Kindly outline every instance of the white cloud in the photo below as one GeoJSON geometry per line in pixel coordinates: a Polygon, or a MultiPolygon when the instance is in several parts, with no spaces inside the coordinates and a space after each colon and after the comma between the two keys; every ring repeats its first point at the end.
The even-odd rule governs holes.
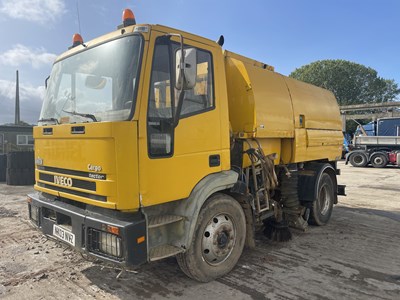
{"type": "MultiPolygon", "coordinates": [[[[36,87],[29,85],[20,85],[20,104],[21,120],[22,120],[31,124],[36,124],[40,113],[41,107],[45,92],[44,86],[40,86],[36,87]]],[[[15,82],[4,80],[0,80],[0,124],[9,123],[14,122],[15,100],[15,82]]]]}
{"type": "Polygon", "coordinates": [[[34,68],[39,68],[42,66],[48,66],[52,64],[56,58],[56,55],[51,53],[46,52],[46,50],[42,48],[35,49],[29,48],[21,44],[17,44],[11,49],[7,51],[0,54],[0,64],[12,66],[19,66],[23,64],[30,64],[34,68]]]}
{"type": "Polygon", "coordinates": [[[49,21],[55,22],[66,12],[64,0],[2,0],[0,6],[0,12],[12,18],[17,19],[21,19],[25,20],[39,23],[44,24],[49,21]]]}

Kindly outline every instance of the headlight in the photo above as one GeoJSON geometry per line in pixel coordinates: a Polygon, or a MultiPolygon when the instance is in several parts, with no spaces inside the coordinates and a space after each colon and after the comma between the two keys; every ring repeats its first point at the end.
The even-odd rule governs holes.
{"type": "Polygon", "coordinates": [[[31,204],[29,205],[30,219],[33,221],[38,225],[39,221],[39,208],[31,204]]]}
{"type": "Polygon", "coordinates": [[[117,236],[116,235],[105,232],[101,232],[100,245],[100,251],[115,257],[121,257],[121,239],[117,236]]]}
{"type": "Polygon", "coordinates": [[[88,233],[89,244],[88,245],[88,250],[99,255],[106,256],[116,259],[122,259],[122,241],[121,237],[115,234],[104,231],[98,230],[93,228],[89,228],[88,233]]]}

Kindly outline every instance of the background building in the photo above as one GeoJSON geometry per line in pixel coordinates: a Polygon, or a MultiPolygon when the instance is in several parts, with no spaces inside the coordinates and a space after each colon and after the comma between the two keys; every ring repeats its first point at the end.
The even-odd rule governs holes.
{"type": "Polygon", "coordinates": [[[11,151],[26,151],[33,150],[34,141],[32,136],[33,130],[33,125],[17,125],[11,124],[9,125],[0,125],[0,154],[7,153],[11,151]]]}

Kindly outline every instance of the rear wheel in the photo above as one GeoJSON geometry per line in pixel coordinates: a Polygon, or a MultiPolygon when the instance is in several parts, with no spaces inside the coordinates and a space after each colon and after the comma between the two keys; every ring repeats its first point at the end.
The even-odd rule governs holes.
{"type": "Polygon", "coordinates": [[[376,168],[381,168],[385,167],[388,163],[388,159],[386,155],[383,153],[376,153],[372,155],[370,159],[371,165],[376,168]]]}
{"type": "Polygon", "coordinates": [[[204,205],[199,214],[196,227],[190,248],[184,253],[177,255],[177,260],[180,267],[186,275],[196,280],[203,282],[208,282],[224,275],[231,271],[239,259],[242,253],[245,241],[246,226],[244,213],[240,205],[236,200],[229,196],[224,194],[214,194],[204,205]]]}
{"type": "Polygon", "coordinates": [[[364,167],[368,164],[368,160],[366,155],[364,153],[360,152],[356,152],[351,154],[349,160],[351,165],[355,167],[364,167]]]}
{"type": "Polygon", "coordinates": [[[313,204],[311,211],[309,222],[314,225],[322,226],[327,224],[330,219],[333,210],[334,196],[335,198],[334,188],[334,184],[332,178],[327,173],[323,173],[320,178],[318,185],[317,192],[317,198],[313,204]]]}

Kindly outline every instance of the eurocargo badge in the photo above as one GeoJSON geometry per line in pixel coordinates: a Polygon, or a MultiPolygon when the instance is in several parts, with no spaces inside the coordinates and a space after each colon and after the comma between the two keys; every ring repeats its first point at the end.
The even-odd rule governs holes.
{"type": "Polygon", "coordinates": [[[101,166],[91,165],[93,164],[88,164],[88,166],[87,166],[89,171],[98,172],[99,172],[103,169],[102,168],[101,166]]]}

